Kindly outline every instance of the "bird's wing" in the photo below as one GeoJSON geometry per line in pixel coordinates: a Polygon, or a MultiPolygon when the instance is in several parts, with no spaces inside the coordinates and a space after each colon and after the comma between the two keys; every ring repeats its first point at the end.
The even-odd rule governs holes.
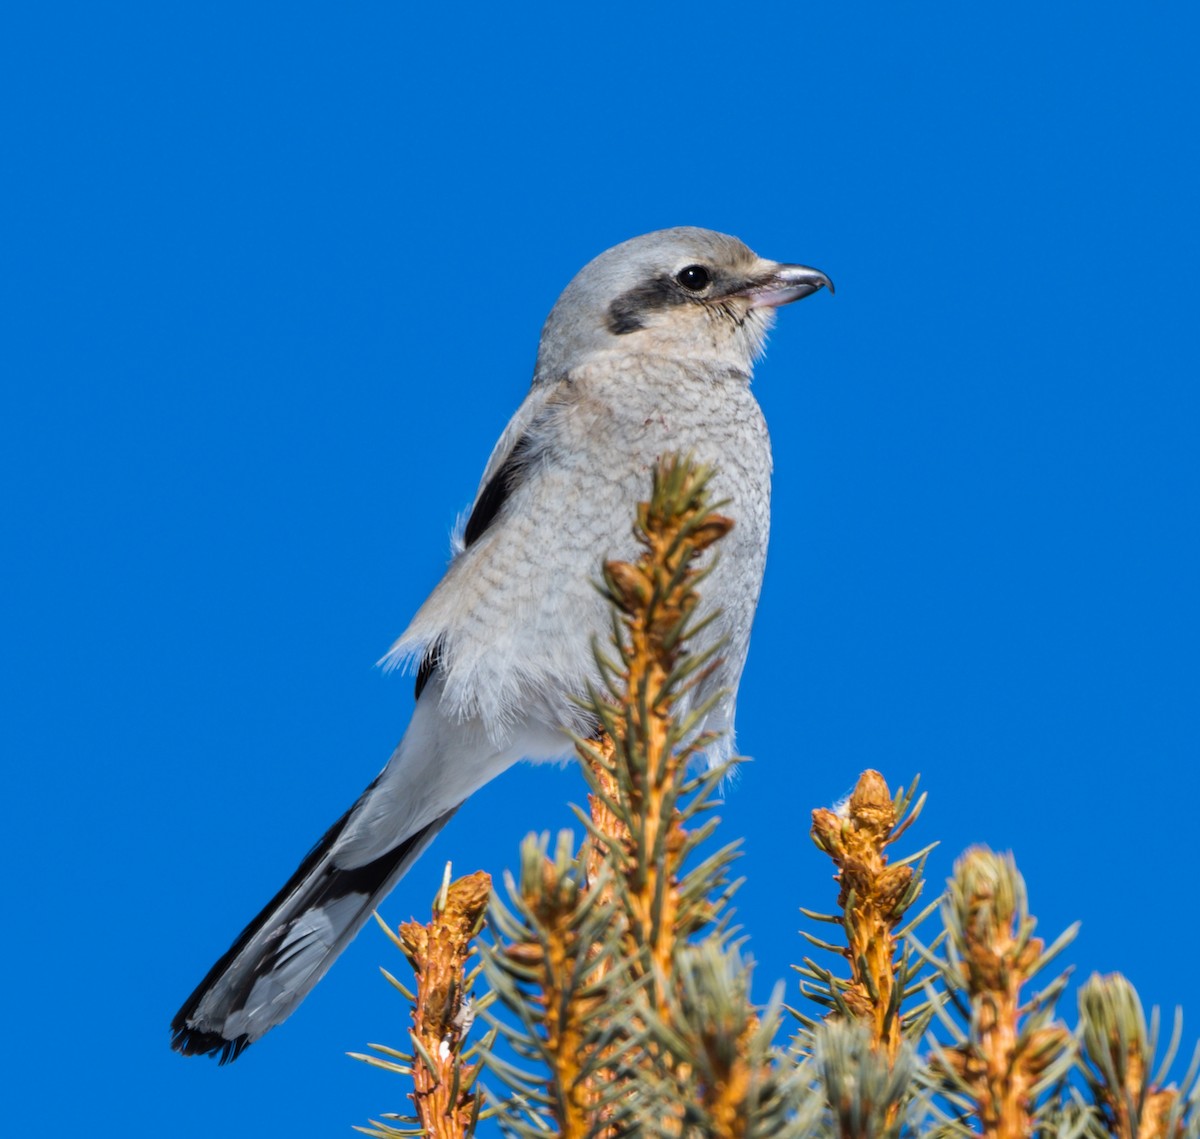
{"type": "Polygon", "coordinates": [[[492,451],[479,484],[476,496],[476,505],[494,478],[509,458],[514,448],[526,434],[530,426],[558,390],[559,384],[543,383],[534,384],[504,430],[492,451]]]}
{"type": "MultiPolygon", "coordinates": [[[[454,536],[454,556],[448,573],[453,571],[454,564],[494,521],[523,473],[530,450],[531,433],[558,389],[558,384],[538,383],[533,386],[511,419],[494,447],[480,482],[472,508],[454,536]]],[[[430,618],[429,603],[439,592],[436,586],[431,596],[414,617],[408,628],[394,643],[378,664],[388,670],[404,666],[415,660],[432,662],[436,656],[437,630],[430,618]]]]}

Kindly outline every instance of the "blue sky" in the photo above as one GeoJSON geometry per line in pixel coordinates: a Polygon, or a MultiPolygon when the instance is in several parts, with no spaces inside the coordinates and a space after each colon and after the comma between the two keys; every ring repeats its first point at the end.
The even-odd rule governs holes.
{"type": "MultiPolygon", "coordinates": [[[[218,954],[381,765],[408,719],[411,683],[372,668],[445,567],[450,526],[470,499],[491,445],[526,389],[542,318],[573,272],[609,244],[664,225],[697,224],[736,233],[764,255],[822,267],[839,288],[784,312],[756,382],[776,443],[774,526],[768,574],[739,708],[739,748],[754,758],[724,809],[724,837],[746,836],[741,909],[762,997],[804,952],[796,907],[827,908],[834,887],[807,834],[810,809],[840,797],[868,765],[897,785],[920,771],[932,799],[914,840],[942,840],[929,866],[935,884],[970,841],[1014,850],[1047,935],[1081,918],[1077,971],[1124,970],[1148,1003],[1185,1004],[1189,1041],[1200,1033],[1192,854],[1200,733],[1198,225],[1196,15],[1190,4],[539,5],[406,10],[397,5],[42,5],[2,18],[3,244],[4,743],[9,854],[5,1067],[14,1132],[72,1129],[128,1134],[336,1134],[403,1103],[400,1083],[343,1058],[370,1040],[402,1041],[403,1010],[375,969],[398,964],[383,936],[368,929],[291,1021],[226,1070],[168,1052],[168,1019],[218,954]]],[[[444,862],[501,873],[526,832],[566,825],[583,792],[575,771],[519,768],[472,800],[383,910],[392,922],[426,912],[444,862]]]]}

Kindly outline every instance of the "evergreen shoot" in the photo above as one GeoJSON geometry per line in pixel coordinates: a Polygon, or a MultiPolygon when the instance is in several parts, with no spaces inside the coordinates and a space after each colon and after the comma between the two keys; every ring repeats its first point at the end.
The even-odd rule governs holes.
{"type": "Polygon", "coordinates": [[[1183,1034],[1179,1014],[1163,1047],[1157,1008],[1147,1021],[1134,988],[1121,976],[1094,976],[1078,990],[1079,1023],[1068,1027],[1057,1008],[1070,973],[1049,968],[1072,942],[1075,926],[1044,944],[1013,857],[974,847],[958,858],[943,895],[919,908],[930,844],[894,859],[890,849],[918,819],[925,801],[913,784],[893,794],[878,771],[864,772],[846,803],[813,811],[811,838],[834,863],[837,898],[829,912],[801,911],[822,933],[801,932],[820,957],[803,956],[797,968],[809,1011],[791,1010],[800,1027],[787,1043],[783,983],[776,984],[764,1006],[752,999],[752,966],[730,924],[737,842],[719,844],[712,807],[728,767],[707,768],[696,761],[714,741],[699,729],[716,696],[700,697],[721,645],[692,652],[696,634],[714,618],[701,607],[702,586],[721,538],[735,525],[709,499],[710,470],[672,457],[661,462],[635,521],[640,557],[598,567],[613,616],[611,641],[595,650],[601,684],[583,703],[595,733],[575,744],[589,792],[580,843],[569,830],[527,837],[501,896],[481,872],[441,886],[430,923],[407,922],[389,935],[415,974],[411,988],[384,972],[412,1009],[406,1048],[375,1045],[357,1058],[407,1080],[412,1107],[359,1130],[382,1139],[406,1134],[454,1138],[500,1131],[515,1138],[890,1139],[986,1135],[990,1139],[1200,1139],[1200,1049],[1178,1085],[1168,1082],[1183,1034]]]}

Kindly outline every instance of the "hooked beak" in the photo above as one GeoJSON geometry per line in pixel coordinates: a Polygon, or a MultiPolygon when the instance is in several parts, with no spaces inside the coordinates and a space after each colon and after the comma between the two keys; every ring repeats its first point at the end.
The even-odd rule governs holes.
{"type": "Polygon", "coordinates": [[[778,307],[806,297],[826,286],[831,293],[835,292],[833,282],[821,271],[803,265],[775,263],[769,266],[768,270],[736,294],[745,298],[750,302],[750,307],[778,307]]]}

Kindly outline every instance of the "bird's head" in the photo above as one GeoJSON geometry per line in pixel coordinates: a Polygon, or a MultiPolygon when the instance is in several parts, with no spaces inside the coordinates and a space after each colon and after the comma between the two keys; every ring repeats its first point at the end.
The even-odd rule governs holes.
{"type": "Polygon", "coordinates": [[[568,376],[574,368],[607,352],[664,357],[722,365],[748,373],[755,358],[760,354],[777,308],[833,284],[823,272],[801,265],[780,263],[760,258],[737,238],[701,228],[677,227],[640,236],[609,249],[587,264],[567,286],[549,315],[542,332],[535,379],[550,381],[568,376]]]}

